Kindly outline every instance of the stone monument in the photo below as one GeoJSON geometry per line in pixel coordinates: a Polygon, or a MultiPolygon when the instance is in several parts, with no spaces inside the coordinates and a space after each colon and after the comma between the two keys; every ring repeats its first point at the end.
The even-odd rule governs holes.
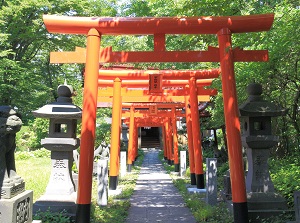
{"type": "Polygon", "coordinates": [[[217,186],[217,158],[206,158],[206,203],[207,203],[213,206],[217,204],[217,191],[218,193],[217,186]]]}
{"type": "Polygon", "coordinates": [[[1,191],[0,198],[0,222],[3,223],[9,222],[10,223],[27,223],[32,222],[32,209],[33,191],[25,191],[25,182],[21,177],[17,175],[16,171],[15,160],[14,154],[16,146],[16,139],[15,141],[16,134],[21,128],[22,122],[19,114],[9,106],[0,106],[0,187],[1,191]]]}
{"type": "Polygon", "coordinates": [[[247,199],[249,214],[249,218],[254,222],[260,221],[260,219],[280,214],[287,211],[287,205],[283,197],[275,193],[274,186],[269,173],[268,160],[271,146],[272,147],[278,143],[279,137],[272,134],[271,116],[273,117],[285,115],[286,110],[281,108],[270,102],[263,100],[262,95],[262,85],[254,83],[247,86],[248,98],[239,108],[241,117],[242,145],[247,148],[248,170],[246,180],[247,199]]]}
{"type": "Polygon", "coordinates": [[[124,144],[124,148],[127,149],[128,147],[128,140],[129,142],[128,138],[127,133],[128,135],[128,127],[124,122],[122,125],[122,129],[121,140],[124,144]]]}
{"type": "Polygon", "coordinates": [[[183,177],[186,173],[186,151],[184,150],[185,151],[180,151],[180,176],[183,177]]]}
{"type": "Polygon", "coordinates": [[[49,134],[47,138],[41,140],[41,144],[47,149],[51,151],[51,156],[52,164],[51,175],[44,195],[35,202],[34,207],[34,212],[39,211],[46,211],[49,209],[53,212],[60,212],[65,210],[69,216],[74,217],[76,214],[76,190],[72,176],[73,154],[73,150],[77,149],[79,145],[79,140],[76,136],[77,119],[81,119],[82,110],[73,104],[71,97],[73,94],[73,88],[65,83],[64,85],[60,85],[57,90],[58,94],[58,98],[57,101],[46,105],[32,113],[37,117],[42,118],[50,118],[49,130],[49,134]]]}

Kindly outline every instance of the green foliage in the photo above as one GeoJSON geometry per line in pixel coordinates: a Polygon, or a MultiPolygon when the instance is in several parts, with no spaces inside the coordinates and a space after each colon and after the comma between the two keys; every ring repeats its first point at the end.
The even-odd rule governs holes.
{"type": "Polygon", "coordinates": [[[28,141],[30,140],[29,126],[24,126],[23,124],[20,131],[16,133],[16,151],[28,151],[29,149],[28,141]]]}
{"type": "Polygon", "coordinates": [[[48,134],[49,124],[49,119],[36,118],[33,122],[29,123],[30,133],[29,144],[30,148],[40,148],[41,146],[41,139],[46,138],[48,134]]]}
{"type": "Polygon", "coordinates": [[[69,218],[66,214],[66,211],[60,212],[51,212],[51,210],[50,209],[45,212],[40,212],[42,211],[36,212],[38,213],[33,216],[34,221],[35,220],[40,220],[44,223],[54,223],[52,222],[59,223],[70,223],[70,216],[69,218]]]}
{"type": "Polygon", "coordinates": [[[274,184],[275,189],[282,195],[286,198],[289,206],[293,207],[294,200],[293,195],[294,191],[299,191],[300,189],[300,172],[299,168],[300,162],[300,158],[296,154],[293,156],[285,157],[280,159],[276,158],[270,159],[269,163],[270,167],[271,178],[274,184]]]}
{"type": "Polygon", "coordinates": [[[107,120],[110,116],[111,118],[111,108],[101,108],[97,110],[97,118],[96,135],[95,146],[96,148],[102,143],[110,144],[111,134],[111,123],[108,123],[107,120]]]}
{"type": "Polygon", "coordinates": [[[229,166],[228,162],[226,162],[220,165],[218,165],[217,170],[217,182],[218,188],[220,188],[221,191],[224,187],[224,177],[222,176],[226,175],[227,171],[229,170],[229,166]]]}
{"type": "Polygon", "coordinates": [[[81,87],[83,66],[75,64],[73,65],[53,65],[49,63],[49,56],[51,51],[67,51],[74,50],[75,46],[85,47],[85,37],[77,35],[60,35],[49,34],[43,23],[43,14],[48,14],[86,16],[113,16],[117,14],[115,0],[110,0],[98,1],[82,0],[67,0],[63,1],[53,0],[5,0],[0,2],[0,91],[0,104],[16,106],[19,108],[19,112],[23,114],[23,120],[26,124],[32,117],[31,111],[42,106],[47,102],[53,102],[57,96],[55,89],[67,79],[69,84],[81,87]]]}
{"type": "Polygon", "coordinates": [[[33,151],[17,151],[15,154],[15,158],[19,160],[26,160],[32,157],[37,158],[50,158],[50,156],[51,152],[48,150],[44,148],[40,148],[42,149],[38,149],[33,151]]]}
{"type": "Polygon", "coordinates": [[[21,130],[16,134],[16,139],[17,151],[28,151],[34,149],[41,148],[41,139],[45,138],[48,135],[49,121],[50,120],[46,119],[37,118],[30,122],[28,126],[22,126],[21,130]]]}

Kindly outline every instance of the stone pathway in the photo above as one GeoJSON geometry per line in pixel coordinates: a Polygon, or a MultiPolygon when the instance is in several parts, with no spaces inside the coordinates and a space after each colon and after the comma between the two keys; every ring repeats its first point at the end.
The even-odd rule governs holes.
{"type": "Polygon", "coordinates": [[[126,223],[134,223],[138,222],[143,223],[152,223],[156,222],[169,223],[179,222],[196,223],[196,221],[189,209],[185,205],[184,201],[177,188],[173,184],[171,179],[164,169],[162,164],[158,157],[158,151],[150,148],[145,154],[144,160],[136,185],[134,193],[130,199],[131,205],[126,223]]]}

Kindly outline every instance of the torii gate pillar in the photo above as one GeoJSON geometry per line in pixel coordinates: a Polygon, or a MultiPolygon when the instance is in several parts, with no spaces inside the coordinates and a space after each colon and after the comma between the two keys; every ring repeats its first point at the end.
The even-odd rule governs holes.
{"type": "Polygon", "coordinates": [[[243,164],[241,139],[240,130],[239,113],[237,100],[236,85],[234,71],[234,65],[232,45],[231,38],[231,31],[227,28],[223,28],[218,33],[218,40],[219,44],[220,58],[222,77],[222,85],[224,108],[225,123],[226,127],[229,162],[230,173],[232,190],[232,196],[234,215],[234,222],[244,223],[248,222],[248,213],[247,202],[243,164]]]}
{"type": "Polygon", "coordinates": [[[179,167],[180,163],[179,165],[178,148],[178,143],[177,128],[176,119],[175,108],[172,108],[172,124],[173,140],[174,157],[174,164],[175,172],[179,172],[179,167]]]}
{"type": "Polygon", "coordinates": [[[91,197],[92,177],[94,154],[94,146],[96,123],[97,98],[98,90],[99,57],[100,47],[100,34],[96,29],[92,28],[88,33],[87,38],[87,49],[86,66],[84,80],[85,86],[89,86],[84,88],[83,101],[82,124],[81,134],[80,155],[80,164],[79,173],[77,205],[76,222],[83,222],[90,223],[91,197]]]}
{"type": "Polygon", "coordinates": [[[190,105],[192,122],[193,136],[194,157],[195,169],[196,185],[198,189],[202,189],[205,188],[204,181],[203,165],[202,148],[201,142],[200,125],[199,117],[198,104],[197,94],[196,81],[195,77],[191,77],[189,81],[190,83],[190,105]]]}
{"type": "Polygon", "coordinates": [[[127,171],[130,172],[131,172],[131,168],[134,160],[135,160],[134,143],[134,130],[135,126],[134,119],[134,108],[132,105],[130,108],[130,115],[129,132],[129,137],[128,152],[127,171]]]}
{"type": "Polygon", "coordinates": [[[168,134],[167,132],[168,136],[168,146],[169,160],[168,160],[170,165],[174,165],[174,154],[173,141],[172,126],[172,122],[170,117],[168,117],[168,134]]]}
{"type": "Polygon", "coordinates": [[[120,150],[120,136],[121,110],[121,81],[118,77],[114,80],[113,101],[112,119],[111,132],[111,136],[110,167],[109,188],[109,189],[114,190],[116,190],[117,186],[117,181],[119,172],[120,150]]]}
{"type": "MultiPolygon", "coordinates": [[[[191,112],[189,103],[190,101],[190,97],[188,94],[185,98],[186,119],[186,124],[188,139],[188,147],[189,155],[190,171],[190,175],[191,185],[196,185],[195,168],[194,154],[193,141],[193,134],[191,118],[191,112]]],[[[188,89],[188,84],[187,87],[188,89]]]]}

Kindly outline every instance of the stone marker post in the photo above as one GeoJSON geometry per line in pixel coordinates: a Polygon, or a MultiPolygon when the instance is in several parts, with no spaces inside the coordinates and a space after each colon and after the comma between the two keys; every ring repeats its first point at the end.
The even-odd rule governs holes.
{"type": "Polygon", "coordinates": [[[121,151],[120,160],[121,163],[120,168],[120,176],[122,177],[126,175],[127,160],[126,155],[126,151],[121,151]]]}
{"type": "Polygon", "coordinates": [[[180,176],[184,176],[186,172],[186,151],[180,151],[180,176]]]}
{"type": "Polygon", "coordinates": [[[128,146],[128,140],[129,142],[127,134],[128,132],[128,127],[124,122],[122,125],[122,130],[121,139],[124,144],[124,146],[127,150],[128,146]]]}
{"type": "Polygon", "coordinates": [[[102,158],[104,159],[99,159],[97,163],[97,184],[98,182],[97,189],[98,195],[97,200],[97,204],[100,206],[107,206],[108,198],[108,158],[102,158]]]}
{"type": "Polygon", "coordinates": [[[295,191],[294,194],[294,206],[295,214],[296,222],[300,222],[300,191],[295,191]]]}
{"type": "Polygon", "coordinates": [[[206,158],[206,202],[211,205],[216,205],[217,203],[217,159],[215,158],[206,158]]]}
{"type": "Polygon", "coordinates": [[[9,106],[0,106],[0,192],[0,223],[32,223],[32,212],[33,192],[28,190],[25,191],[25,183],[21,177],[17,175],[16,171],[15,160],[14,154],[16,146],[15,140],[16,134],[21,128],[22,122],[19,114],[9,106]]]}

